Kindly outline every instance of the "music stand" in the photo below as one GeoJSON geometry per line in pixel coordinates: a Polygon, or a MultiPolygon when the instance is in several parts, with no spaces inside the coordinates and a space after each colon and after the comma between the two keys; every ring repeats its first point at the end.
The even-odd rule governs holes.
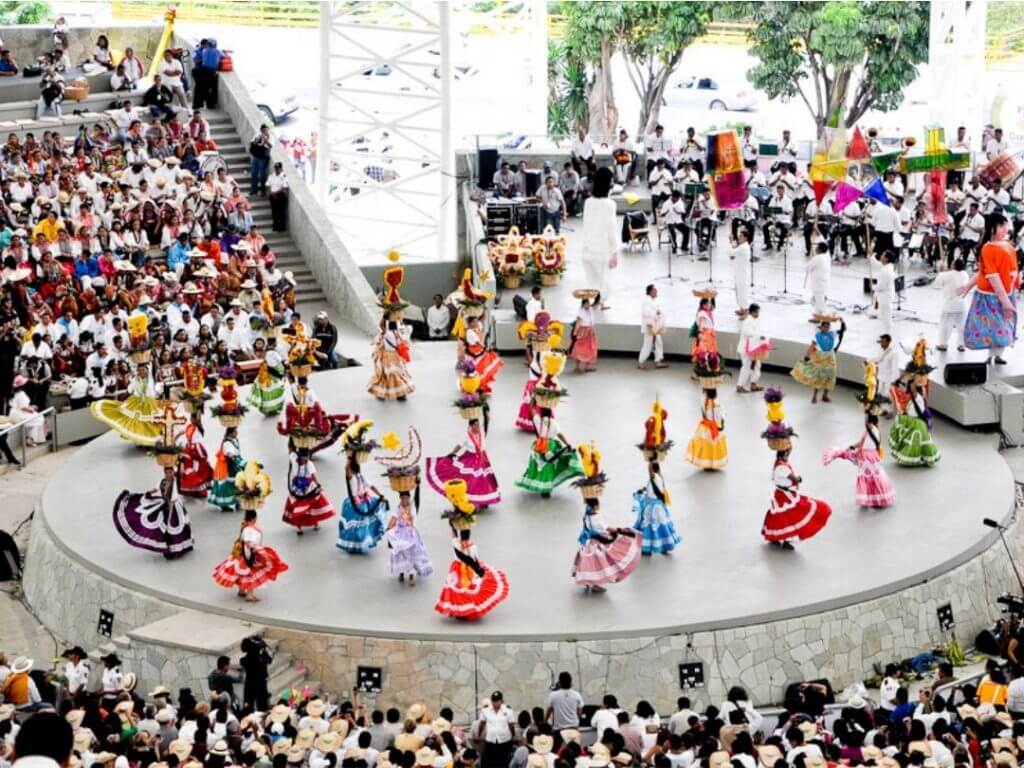
{"type": "Polygon", "coordinates": [[[672,271],[672,263],[674,254],[671,250],[668,252],[667,263],[667,274],[654,278],[655,282],[665,281],[669,283],[682,282],[689,282],[688,278],[681,276],[673,276],[672,271]]]}

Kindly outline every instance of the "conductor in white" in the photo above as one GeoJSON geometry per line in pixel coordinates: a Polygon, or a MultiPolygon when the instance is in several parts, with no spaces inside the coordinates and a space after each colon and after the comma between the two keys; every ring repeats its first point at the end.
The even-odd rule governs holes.
{"type": "Polygon", "coordinates": [[[881,253],[880,259],[871,258],[872,265],[877,271],[874,294],[876,307],[882,328],[882,332],[891,335],[893,331],[893,303],[896,295],[894,262],[896,257],[892,252],[887,250],[881,253]]]}
{"type": "Polygon", "coordinates": [[[648,369],[647,361],[653,352],[655,361],[655,368],[665,368],[669,365],[663,361],[663,346],[662,335],[664,327],[664,319],[660,305],[657,299],[658,293],[656,285],[649,284],[646,288],[641,310],[641,314],[643,338],[642,347],[638,361],[638,369],[648,369]]]}
{"type": "Polygon", "coordinates": [[[749,287],[751,280],[751,249],[748,240],[748,234],[745,227],[740,227],[737,231],[736,237],[732,242],[732,247],[730,251],[730,257],[733,261],[734,284],[737,306],[736,314],[743,316],[750,302],[749,287]]]}
{"type": "Polygon", "coordinates": [[[616,266],[619,247],[619,235],[616,222],[616,203],[608,197],[613,181],[613,175],[610,169],[603,167],[596,171],[591,195],[584,204],[583,213],[583,245],[582,260],[587,283],[585,288],[599,290],[597,305],[602,309],[608,309],[607,300],[610,293],[610,271],[616,266]]]}
{"type": "Polygon", "coordinates": [[[824,315],[826,307],[826,297],[829,289],[831,272],[831,258],[826,243],[821,242],[816,245],[814,254],[808,261],[805,274],[805,280],[809,285],[812,295],[812,300],[815,313],[824,315]]]}

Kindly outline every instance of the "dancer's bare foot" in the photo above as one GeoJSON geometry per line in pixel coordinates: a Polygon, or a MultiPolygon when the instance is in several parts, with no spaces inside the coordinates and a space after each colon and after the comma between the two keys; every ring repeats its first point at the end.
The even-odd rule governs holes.
{"type": "Polygon", "coordinates": [[[662,369],[670,367],[668,363],[661,361],[663,362],[657,362],[654,366],[658,369],[662,369]]]}

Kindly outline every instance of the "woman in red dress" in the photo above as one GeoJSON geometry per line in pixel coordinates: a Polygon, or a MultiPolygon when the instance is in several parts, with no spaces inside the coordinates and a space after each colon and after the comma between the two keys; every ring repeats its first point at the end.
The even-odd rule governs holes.
{"type": "Polygon", "coordinates": [[[770,507],[765,516],[761,533],[765,540],[787,549],[792,549],[791,539],[807,540],[822,530],[828,521],[832,511],[828,503],[799,493],[799,486],[803,479],[795,473],[789,462],[790,448],[777,452],[773,471],[774,493],[770,507]]]}
{"type": "Polygon", "coordinates": [[[190,419],[184,431],[183,440],[183,451],[179,465],[180,469],[179,490],[180,494],[205,499],[213,478],[213,469],[209,461],[208,454],[202,439],[205,434],[201,411],[195,411],[190,414],[190,419]]]}
{"type": "Polygon", "coordinates": [[[472,541],[469,528],[462,528],[452,542],[455,556],[449,568],[445,582],[434,610],[443,615],[466,620],[475,620],[482,617],[507,598],[509,593],[509,583],[505,573],[482,562],[479,558],[476,546],[472,541]]]}
{"type": "Polygon", "coordinates": [[[239,596],[250,602],[255,602],[259,600],[254,591],[269,581],[276,580],[278,575],[289,569],[274,549],[262,545],[262,532],[257,523],[257,511],[247,509],[238,537],[235,541],[230,556],[214,568],[213,579],[222,587],[237,589],[239,596]]]}
{"type": "Polygon", "coordinates": [[[300,448],[290,458],[288,481],[288,499],[286,500],[283,521],[287,524],[294,526],[299,534],[303,534],[303,528],[310,527],[318,529],[319,523],[329,519],[336,514],[336,510],[326,496],[319,481],[308,449],[300,448]]]}

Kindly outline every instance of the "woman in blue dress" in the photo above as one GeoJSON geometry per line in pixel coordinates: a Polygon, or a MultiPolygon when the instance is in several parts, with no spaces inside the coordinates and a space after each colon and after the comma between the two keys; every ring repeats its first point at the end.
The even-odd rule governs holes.
{"type": "Polygon", "coordinates": [[[634,502],[633,509],[636,519],[634,528],[642,533],[642,554],[668,554],[680,544],[681,539],[672,521],[668,504],[671,502],[660,471],[660,464],[656,461],[648,461],[649,478],[645,486],[633,493],[634,502]]]}
{"type": "Polygon", "coordinates": [[[384,519],[390,505],[377,488],[367,483],[361,472],[360,465],[352,452],[349,457],[345,472],[346,476],[347,496],[343,504],[336,547],[351,554],[366,553],[375,547],[383,537],[385,532],[384,519]]]}

